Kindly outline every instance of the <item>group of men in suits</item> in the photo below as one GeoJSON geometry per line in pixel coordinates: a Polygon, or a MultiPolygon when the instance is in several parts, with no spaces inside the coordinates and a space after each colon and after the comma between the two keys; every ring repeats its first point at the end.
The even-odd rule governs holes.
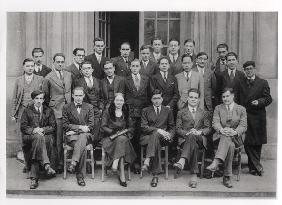
{"type": "MultiPolygon", "coordinates": [[[[214,108],[222,102],[221,93],[225,87],[232,87],[235,92],[235,102],[246,107],[248,115],[248,128],[245,143],[245,148],[249,158],[249,167],[252,174],[262,175],[262,167],[260,163],[261,145],[266,143],[266,124],[265,107],[271,103],[270,91],[267,81],[259,78],[255,73],[255,62],[249,61],[243,65],[245,73],[238,70],[238,57],[236,53],[228,51],[227,44],[218,44],[217,49],[219,57],[216,63],[212,67],[208,62],[208,55],[204,52],[194,53],[195,42],[189,39],[184,42],[184,53],[181,57],[179,53],[180,43],[178,39],[169,39],[168,56],[162,56],[163,41],[159,38],[152,39],[152,46],[145,45],[140,47],[140,60],[132,58],[130,45],[127,41],[120,45],[120,56],[110,59],[102,55],[106,45],[102,38],[95,38],[93,42],[94,46],[94,53],[85,57],[85,49],[76,47],[73,51],[73,63],[65,68],[65,56],[61,53],[55,54],[53,58],[53,70],[42,65],[42,57],[44,53],[41,48],[35,48],[32,53],[33,59],[26,59],[23,63],[24,75],[17,79],[13,102],[12,118],[17,120],[19,129],[21,114],[32,100],[30,94],[39,87],[45,93],[44,98],[45,103],[53,110],[56,123],[56,133],[55,144],[57,149],[58,159],[56,171],[61,172],[63,168],[63,135],[72,140],[67,140],[74,148],[75,153],[69,171],[72,172],[77,171],[77,181],[79,185],[84,186],[83,173],[81,173],[80,159],[84,158],[84,148],[88,142],[89,135],[84,133],[91,133],[91,140],[96,146],[102,135],[99,130],[101,114],[109,105],[113,101],[115,93],[123,93],[134,123],[135,132],[132,142],[136,152],[140,153],[140,145],[147,145],[147,152],[144,167],[140,167],[140,154],[132,167],[133,171],[138,174],[141,169],[147,170],[153,160],[154,174],[160,173],[159,160],[154,160],[163,139],[175,146],[175,130],[172,126],[176,120],[177,128],[176,133],[180,136],[184,134],[181,130],[190,130],[195,136],[204,134],[207,138],[213,132],[209,130],[206,120],[211,118],[214,108]],[[196,108],[203,117],[200,124],[207,127],[200,132],[197,128],[197,118],[192,107],[196,108]],[[194,123],[187,119],[187,112],[191,114],[194,123]],[[85,136],[83,141],[78,140],[80,135],[85,136]],[[94,116],[92,121],[90,116],[94,116]]],[[[184,146],[187,152],[188,147],[194,147],[199,138],[192,138],[184,146]]],[[[150,183],[153,187],[157,186],[158,180],[155,175],[150,183]]],[[[190,186],[195,187],[195,180],[191,180],[190,186]]],[[[197,173],[196,167],[193,173],[197,173]]]]}

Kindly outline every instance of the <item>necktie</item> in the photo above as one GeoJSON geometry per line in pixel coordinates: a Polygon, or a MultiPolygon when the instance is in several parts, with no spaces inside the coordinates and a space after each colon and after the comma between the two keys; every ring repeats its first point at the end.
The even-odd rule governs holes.
{"type": "Polygon", "coordinates": [[[140,86],[140,82],[138,76],[139,75],[136,75],[134,76],[135,86],[138,92],[140,86]]]}
{"type": "Polygon", "coordinates": [[[87,77],[87,82],[88,80],[87,85],[90,89],[91,88],[93,87],[93,84],[90,77],[87,77]]]}
{"type": "Polygon", "coordinates": [[[228,110],[227,115],[227,119],[229,122],[232,118],[232,114],[231,110],[230,105],[227,105],[227,112],[228,110]]]}
{"type": "Polygon", "coordinates": [[[98,56],[97,60],[100,65],[101,62],[101,56],[98,56]]]}
{"type": "Polygon", "coordinates": [[[144,60],[143,65],[145,70],[146,70],[147,64],[144,60]]]}
{"type": "Polygon", "coordinates": [[[254,81],[253,79],[247,79],[247,83],[250,88],[252,85],[253,85],[254,81]]]}
{"type": "Polygon", "coordinates": [[[230,74],[230,80],[232,83],[235,77],[233,69],[230,74]]]}
{"type": "Polygon", "coordinates": [[[186,72],[186,79],[188,83],[189,80],[189,72],[186,72]]]}
{"type": "Polygon", "coordinates": [[[77,104],[76,107],[79,114],[80,114],[81,109],[82,105],[81,104],[77,104]]]}
{"type": "Polygon", "coordinates": [[[195,118],[196,109],[194,108],[192,108],[192,114],[194,120],[195,118]]]}
{"type": "Polygon", "coordinates": [[[166,83],[167,80],[167,72],[163,72],[163,78],[166,83]]]}
{"type": "Polygon", "coordinates": [[[40,115],[40,120],[41,118],[41,112],[40,108],[37,107],[36,109],[37,111],[40,115]]]}
{"type": "Polygon", "coordinates": [[[157,108],[157,115],[161,114],[160,113],[160,110],[158,106],[157,108]]]}
{"type": "Polygon", "coordinates": [[[58,71],[60,79],[61,80],[63,80],[63,77],[61,71],[58,71]]]}

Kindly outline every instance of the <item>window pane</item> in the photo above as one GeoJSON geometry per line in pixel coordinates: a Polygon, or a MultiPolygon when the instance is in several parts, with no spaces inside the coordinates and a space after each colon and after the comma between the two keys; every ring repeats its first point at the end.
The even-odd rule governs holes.
{"type": "Polygon", "coordinates": [[[151,44],[151,40],[154,38],[155,34],[155,29],[154,20],[144,20],[144,43],[145,45],[149,45],[151,44]]]}
{"type": "Polygon", "coordinates": [[[169,43],[167,42],[168,34],[168,27],[167,25],[168,21],[166,20],[158,20],[157,25],[157,36],[161,38],[163,40],[164,44],[165,44],[169,43]]]}
{"type": "Polygon", "coordinates": [[[178,38],[176,39],[180,40],[180,21],[178,20],[172,20],[170,21],[169,30],[169,38],[178,38]]]}
{"type": "Polygon", "coordinates": [[[102,17],[102,12],[98,12],[99,14],[99,19],[103,18],[102,17]]]}
{"type": "Polygon", "coordinates": [[[102,12],[102,20],[105,20],[105,12],[102,12]]]}
{"type": "Polygon", "coordinates": [[[157,17],[160,18],[168,18],[168,12],[157,12],[157,17]]]}
{"type": "Polygon", "coordinates": [[[169,12],[170,18],[180,18],[180,12],[169,12]]]}
{"type": "Polygon", "coordinates": [[[144,17],[147,18],[155,18],[156,16],[156,12],[144,12],[144,17]]]}

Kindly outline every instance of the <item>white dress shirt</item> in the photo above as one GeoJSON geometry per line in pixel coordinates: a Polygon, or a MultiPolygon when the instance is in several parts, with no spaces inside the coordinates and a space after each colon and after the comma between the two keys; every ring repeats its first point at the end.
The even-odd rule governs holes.
{"type": "Polygon", "coordinates": [[[159,111],[159,114],[157,111],[157,107],[155,106],[153,106],[156,114],[158,114],[156,115],[160,114],[161,110],[161,106],[158,107],[159,111]]]}
{"type": "Polygon", "coordinates": [[[99,54],[95,52],[95,55],[97,60],[100,65],[101,62],[102,54],[99,54]]]}
{"type": "Polygon", "coordinates": [[[153,51],[153,55],[156,60],[159,60],[161,56],[161,53],[154,53],[153,51]]]}
{"type": "Polygon", "coordinates": [[[183,71],[185,78],[187,78],[187,74],[189,79],[190,79],[192,72],[191,74],[191,69],[188,73],[188,75],[186,71],[183,71]]]}
{"type": "Polygon", "coordinates": [[[36,72],[40,72],[42,69],[42,64],[39,65],[39,66],[35,64],[35,70],[36,72]]]}
{"type": "Polygon", "coordinates": [[[85,80],[88,87],[92,87],[93,85],[93,79],[92,75],[89,77],[84,77],[85,80]]]}
{"type": "Polygon", "coordinates": [[[114,75],[113,78],[111,78],[107,77],[108,80],[111,85],[114,79],[114,75]]]}
{"type": "Polygon", "coordinates": [[[230,77],[231,73],[232,71],[233,73],[235,78],[236,69],[232,70],[228,68],[228,74],[230,77]]]}
{"type": "Polygon", "coordinates": [[[29,75],[25,74],[25,79],[28,84],[32,81],[33,77],[33,74],[29,75]]]}
{"type": "Polygon", "coordinates": [[[178,58],[178,53],[174,55],[170,54],[169,53],[169,57],[172,62],[176,62],[176,61],[178,58]]]}

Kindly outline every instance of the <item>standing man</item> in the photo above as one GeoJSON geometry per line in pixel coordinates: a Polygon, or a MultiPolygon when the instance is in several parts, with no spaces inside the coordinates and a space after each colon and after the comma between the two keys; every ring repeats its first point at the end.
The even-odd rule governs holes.
{"type": "Polygon", "coordinates": [[[154,61],[150,59],[150,46],[146,45],[142,45],[140,49],[141,59],[141,68],[140,73],[145,75],[149,77],[157,73],[158,69],[158,65],[154,61]]]}
{"type": "Polygon", "coordinates": [[[115,67],[115,71],[116,75],[118,75],[124,77],[129,76],[131,73],[130,68],[130,64],[133,59],[131,55],[130,54],[131,49],[130,44],[129,42],[123,42],[120,47],[120,53],[121,55],[117,57],[112,58],[113,63],[115,67]]]}
{"type": "Polygon", "coordinates": [[[242,81],[242,80],[244,77],[245,76],[243,72],[238,70],[237,68],[238,66],[238,58],[237,54],[233,52],[229,52],[226,56],[227,65],[227,69],[225,71],[221,72],[219,76],[217,78],[217,82],[219,87],[217,93],[218,97],[217,95],[218,102],[222,102],[221,96],[223,89],[227,87],[233,89],[235,97],[234,96],[234,100],[238,105],[239,101],[239,86],[242,81]]]}
{"type": "Polygon", "coordinates": [[[74,81],[76,79],[81,77],[81,70],[82,62],[84,61],[85,53],[85,49],[83,48],[75,48],[73,51],[73,63],[64,69],[67,71],[71,73],[72,75],[72,80],[74,81]]]}
{"type": "Polygon", "coordinates": [[[222,43],[217,46],[217,51],[218,57],[214,66],[213,69],[216,75],[216,76],[220,73],[226,70],[227,68],[226,56],[228,52],[228,45],[224,43],[222,43]]]}
{"type": "Polygon", "coordinates": [[[248,125],[244,145],[245,150],[248,156],[248,162],[249,172],[254,175],[263,176],[263,167],[260,161],[261,155],[262,144],[267,144],[266,114],[265,107],[272,103],[272,98],[270,94],[270,89],[267,81],[258,77],[256,74],[256,67],[254,61],[246,61],[243,65],[245,75],[244,79],[240,84],[240,104],[246,108],[247,114],[247,121],[248,125]]]}
{"type": "Polygon", "coordinates": [[[176,124],[176,132],[179,136],[178,143],[182,148],[180,158],[178,162],[174,164],[176,170],[175,174],[175,178],[183,169],[185,165],[186,160],[189,165],[190,169],[192,175],[190,180],[189,185],[192,189],[197,187],[197,174],[199,173],[198,164],[198,152],[200,148],[207,149],[207,137],[209,137],[211,132],[211,119],[209,115],[208,111],[205,111],[198,107],[200,100],[200,91],[192,87],[188,92],[188,106],[178,112],[176,124]]]}
{"type": "Polygon", "coordinates": [[[84,61],[82,64],[81,72],[83,76],[83,77],[80,78],[75,80],[73,84],[74,86],[72,87],[83,87],[84,91],[84,96],[83,101],[92,105],[93,106],[94,114],[94,124],[96,129],[95,129],[93,133],[94,137],[93,145],[97,144],[100,140],[99,130],[100,126],[100,118],[102,113],[103,107],[101,100],[101,94],[100,81],[96,78],[92,76],[93,71],[91,62],[89,61],[84,61]]]}
{"type": "Polygon", "coordinates": [[[30,185],[30,189],[36,189],[38,186],[39,173],[40,167],[43,167],[47,176],[52,177],[56,175],[55,169],[55,165],[56,161],[55,154],[56,149],[54,145],[55,136],[56,132],[56,123],[54,114],[52,109],[43,104],[44,100],[44,91],[36,90],[31,93],[31,98],[33,99],[33,103],[26,107],[22,115],[21,122],[21,130],[23,134],[23,149],[26,161],[26,166],[30,173],[31,184],[30,185]]]}
{"type": "Polygon", "coordinates": [[[76,173],[77,182],[79,186],[85,186],[86,184],[84,180],[85,174],[84,172],[86,163],[85,164],[86,156],[86,152],[85,148],[93,139],[92,133],[94,129],[94,116],[93,105],[83,102],[83,98],[85,97],[83,87],[77,87],[73,89],[72,96],[74,101],[64,105],[63,110],[63,128],[65,133],[65,137],[66,143],[73,147],[72,160],[70,165],[67,170],[71,173],[77,172],[76,173]]]}
{"type": "Polygon", "coordinates": [[[49,73],[53,70],[52,69],[43,64],[42,63],[43,55],[44,57],[44,52],[42,48],[34,48],[32,51],[32,56],[35,63],[34,74],[44,77],[49,73]]]}
{"type": "Polygon", "coordinates": [[[153,76],[152,77],[150,81],[150,89],[152,93],[156,88],[162,92],[162,99],[163,97],[162,104],[172,110],[176,109],[176,104],[179,98],[177,82],[176,78],[169,72],[170,66],[168,57],[163,57],[158,61],[160,62],[159,67],[160,71],[159,71],[153,76]]]}
{"type": "Polygon", "coordinates": [[[151,42],[153,48],[153,52],[151,53],[150,58],[153,62],[158,63],[159,59],[164,56],[162,54],[163,43],[161,38],[155,37],[151,42]]]}
{"type": "Polygon", "coordinates": [[[71,74],[67,71],[63,70],[65,66],[65,58],[64,54],[60,53],[56,53],[53,58],[53,62],[54,68],[46,77],[43,83],[43,90],[46,94],[46,100],[49,107],[53,109],[55,115],[57,127],[56,140],[57,147],[58,153],[58,161],[57,172],[59,173],[63,172],[63,129],[62,114],[62,110],[64,105],[71,102],[71,92],[72,78],[71,74]]]}
{"type": "MultiPolygon", "coordinates": [[[[13,93],[12,103],[11,116],[12,121],[16,121],[17,129],[16,128],[18,140],[17,151],[17,158],[21,161],[25,161],[22,149],[22,133],[20,129],[20,123],[22,114],[25,108],[31,103],[32,103],[31,94],[34,90],[40,89],[42,86],[43,81],[43,77],[33,74],[35,64],[33,60],[29,58],[28,58],[23,61],[23,66],[24,74],[16,79],[15,85],[13,93]]],[[[26,168],[24,168],[23,172],[26,172],[26,168]]]]}
{"type": "Polygon", "coordinates": [[[98,37],[97,37],[93,40],[94,46],[94,53],[85,57],[86,62],[87,61],[90,61],[92,65],[93,73],[92,73],[95,78],[100,79],[100,80],[104,78],[104,72],[103,70],[105,62],[109,60],[109,58],[103,56],[103,52],[106,46],[104,41],[102,38],[98,37]]]}
{"type": "Polygon", "coordinates": [[[137,153],[137,157],[133,166],[133,171],[136,175],[140,173],[140,150],[139,139],[141,131],[141,115],[142,109],[149,105],[149,77],[140,73],[141,65],[140,67],[140,62],[137,58],[131,62],[130,70],[132,74],[125,79],[125,96],[126,102],[129,108],[129,114],[133,122],[134,133],[131,141],[135,151],[137,153]]]}
{"type": "Polygon", "coordinates": [[[105,78],[101,80],[101,99],[103,107],[103,110],[109,106],[110,104],[114,99],[115,93],[123,93],[124,95],[124,78],[115,74],[115,68],[112,61],[106,61],[104,66],[105,78]]]}
{"type": "Polygon", "coordinates": [[[178,89],[180,97],[180,98],[177,103],[178,109],[179,111],[187,105],[188,96],[188,92],[191,88],[195,88],[199,90],[200,94],[201,93],[199,97],[200,97],[199,107],[204,110],[204,94],[203,96],[204,90],[204,81],[202,76],[199,72],[194,69],[193,71],[192,69],[193,63],[192,58],[190,55],[184,54],[181,58],[183,72],[177,74],[175,77],[177,80],[178,89]]]}
{"type": "Polygon", "coordinates": [[[188,55],[192,57],[192,61],[194,62],[196,58],[196,55],[194,50],[195,48],[195,41],[191,39],[188,39],[184,41],[184,54],[188,55]]]}
{"type": "Polygon", "coordinates": [[[169,54],[168,54],[170,66],[171,69],[170,70],[173,75],[175,75],[181,72],[182,72],[182,65],[181,58],[179,54],[180,44],[179,40],[173,38],[169,40],[169,46],[168,48],[169,54]]]}
{"type": "Polygon", "coordinates": [[[157,175],[162,172],[160,150],[162,146],[166,146],[170,144],[173,140],[175,132],[174,119],[173,115],[172,110],[162,105],[163,97],[162,99],[162,94],[160,90],[157,89],[153,91],[151,100],[153,105],[143,109],[142,113],[141,122],[141,128],[144,134],[144,135],[140,137],[140,145],[143,146],[147,145],[146,156],[144,163],[142,167],[142,171],[148,171],[151,164],[151,169],[153,176],[151,183],[151,187],[156,187],[158,183],[158,179],[157,175]]]}
{"type": "Polygon", "coordinates": [[[203,94],[204,100],[204,109],[211,112],[211,114],[216,104],[215,100],[216,92],[216,78],[214,73],[210,68],[208,65],[208,57],[207,53],[203,52],[199,52],[196,57],[196,64],[195,68],[202,76],[204,80],[204,93],[201,93],[202,96],[203,94]]]}

